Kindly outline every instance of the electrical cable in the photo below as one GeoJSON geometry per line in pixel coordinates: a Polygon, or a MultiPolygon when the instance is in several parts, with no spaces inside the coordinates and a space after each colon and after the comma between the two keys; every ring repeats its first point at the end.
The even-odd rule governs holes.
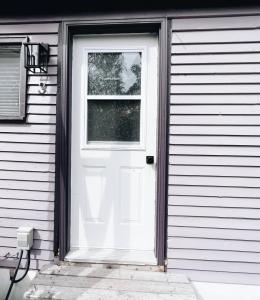
{"type": "Polygon", "coordinates": [[[14,280],[14,283],[17,283],[23,280],[26,276],[29,270],[30,266],[30,250],[28,250],[27,253],[27,261],[26,268],[25,272],[21,278],[17,279],[14,280]]]}
{"type": "Polygon", "coordinates": [[[19,260],[13,276],[11,277],[11,281],[7,294],[5,298],[5,300],[8,300],[12,290],[14,284],[19,282],[24,279],[28,272],[30,267],[30,250],[27,251],[27,261],[26,268],[25,272],[21,278],[17,279],[16,278],[17,275],[21,264],[21,262],[23,255],[23,250],[21,250],[20,253],[19,260]]]}
{"type": "Polygon", "coordinates": [[[20,253],[19,260],[16,268],[15,271],[13,278],[12,277],[11,281],[7,294],[5,298],[5,300],[8,300],[13,287],[14,281],[13,279],[15,279],[17,275],[18,271],[20,267],[21,262],[23,254],[23,250],[21,250],[20,253]]]}

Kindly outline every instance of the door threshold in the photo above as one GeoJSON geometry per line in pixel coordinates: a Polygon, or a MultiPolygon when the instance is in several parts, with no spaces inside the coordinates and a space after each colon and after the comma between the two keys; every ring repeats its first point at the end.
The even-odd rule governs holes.
{"type": "Polygon", "coordinates": [[[79,249],[73,249],[65,256],[65,261],[72,262],[92,263],[113,264],[131,265],[146,266],[144,265],[153,266],[157,266],[157,259],[155,258],[154,251],[142,250],[134,250],[112,249],[86,248],[81,248],[79,249]]]}

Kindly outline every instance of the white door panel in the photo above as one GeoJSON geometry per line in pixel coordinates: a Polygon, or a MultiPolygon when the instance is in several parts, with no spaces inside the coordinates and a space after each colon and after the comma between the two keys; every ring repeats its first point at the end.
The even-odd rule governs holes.
{"type": "Polygon", "coordinates": [[[157,90],[157,71],[158,45],[157,36],[147,35],[76,36],[73,41],[72,104],[71,173],[71,249],[114,249],[155,251],[155,192],[156,162],[157,90]],[[146,155],[154,156],[155,164],[146,163],[146,155]]]}

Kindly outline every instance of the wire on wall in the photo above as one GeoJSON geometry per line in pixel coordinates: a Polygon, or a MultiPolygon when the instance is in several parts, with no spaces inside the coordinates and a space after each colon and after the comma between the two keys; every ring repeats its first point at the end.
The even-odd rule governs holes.
{"type": "Polygon", "coordinates": [[[24,251],[22,250],[20,250],[19,260],[13,276],[10,278],[11,282],[9,286],[9,288],[5,298],[5,300],[8,300],[12,290],[14,284],[19,282],[23,280],[27,274],[29,270],[30,266],[30,250],[27,250],[27,258],[26,269],[23,275],[18,279],[16,279],[18,272],[20,268],[21,263],[23,256],[24,251]]]}

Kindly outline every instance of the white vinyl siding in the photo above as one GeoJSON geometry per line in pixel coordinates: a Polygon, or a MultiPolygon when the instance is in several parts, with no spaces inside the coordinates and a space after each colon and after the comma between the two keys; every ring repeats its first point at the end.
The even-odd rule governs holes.
{"type": "Polygon", "coordinates": [[[168,271],[184,273],[193,280],[260,284],[260,138],[260,83],[260,16],[209,17],[193,16],[172,19],[170,111],[169,163],[168,236],[168,271]]]}
{"type": "MultiPolygon", "coordinates": [[[[47,90],[46,94],[39,94],[39,88],[40,76],[29,74],[27,81],[26,112],[26,120],[22,123],[5,122],[0,124],[0,257],[8,253],[15,256],[17,252],[16,243],[16,229],[20,226],[30,226],[34,228],[34,242],[32,254],[32,268],[39,268],[53,259],[54,227],[54,202],[55,180],[55,149],[56,115],[57,75],[58,33],[58,23],[49,24],[38,24],[0,25],[0,33],[6,35],[10,34],[29,35],[32,42],[44,42],[50,44],[50,58],[48,71],[47,90]]],[[[7,266],[11,262],[7,260],[0,265],[7,266]]]]}

